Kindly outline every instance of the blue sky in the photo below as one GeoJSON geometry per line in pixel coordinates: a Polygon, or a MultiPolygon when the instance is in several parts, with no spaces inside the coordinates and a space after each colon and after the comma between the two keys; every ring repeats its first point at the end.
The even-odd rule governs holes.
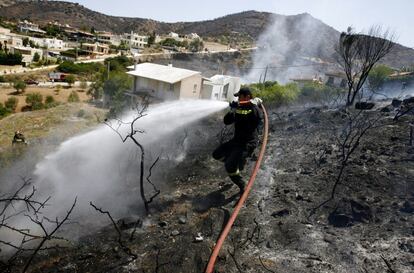
{"type": "Polygon", "coordinates": [[[76,2],[96,11],[110,15],[146,18],[167,22],[207,20],[242,11],[251,10],[264,11],[287,15],[297,14],[306,12],[338,30],[343,31],[350,25],[359,30],[364,30],[375,24],[388,28],[395,32],[399,43],[414,48],[414,19],[414,0],[294,0],[204,0],[200,1],[192,0],[147,0],[143,1],[133,0],[76,0],[70,2],[76,2]]]}

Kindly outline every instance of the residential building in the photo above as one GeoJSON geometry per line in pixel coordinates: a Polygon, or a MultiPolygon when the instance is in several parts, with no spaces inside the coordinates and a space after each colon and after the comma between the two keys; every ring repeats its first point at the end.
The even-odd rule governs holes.
{"type": "Polygon", "coordinates": [[[98,55],[105,55],[109,53],[109,46],[105,44],[93,43],[82,43],[81,45],[81,49],[85,52],[86,52],[93,56],[98,55]]]}
{"type": "Polygon", "coordinates": [[[227,101],[231,101],[235,98],[233,94],[237,92],[240,88],[240,78],[231,76],[223,75],[216,75],[212,77],[204,79],[202,88],[201,93],[201,98],[204,99],[220,100],[227,101]]]}
{"type": "Polygon", "coordinates": [[[315,77],[317,76],[310,78],[297,78],[289,79],[292,81],[296,83],[299,88],[301,88],[305,86],[307,84],[323,84],[323,79],[320,77],[315,77]]]}
{"type": "Polygon", "coordinates": [[[19,46],[14,46],[10,48],[10,52],[13,53],[18,53],[22,54],[23,59],[21,60],[25,67],[33,62],[34,55],[37,53],[41,59],[43,55],[43,50],[29,47],[19,46]]]}
{"type": "Polygon", "coordinates": [[[19,47],[19,46],[23,46],[23,43],[22,38],[12,34],[0,34],[0,44],[1,42],[3,46],[7,46],[8,48],[16,46],[19,47]]]}
{"type": "Polygon", "coordinates": [[[18,28],[20,32],[29,33],[39,33],[43,34],[47,32],[42,30],[41,30],[38,25],[30,22],[26,20],[24,20],[18,24],[18,28]]]}
{"type": "Polygon", "coordinates": [[[168,65],[168,66],[151,63],[143,63],[128,67],[128,68],[133,70],[126,73],[134,77],[133,91],[127,93],[132,97],[139,95],[145,94],[164,100],[171,100],[189,98],[198,99],[200,95],[202,80],[201,72],[178,68],[168,65]]]}
{"type": "Polygon", "coordinates": [[[111,45],[119,46],[121,42],[121,38],[117,35],[114,34],[110,32],[103,31],[99,31],[95,33],[96,35],[97,42],[104,44],[111,45]]]}
{"type": "Polygon", "coordinates": [[[325,79],[324,81],[326,85],[330,86],[343,88],[346,87],[347,82],[347,78],[344,72],[332,72],[330,73],[325,73],[325,79]]]}
{"type": "Polygon", "coordinates": [[[46,48],[49,49],[62,49],[66,48],[64,41],[54,38],[39,38],[29,37],[29,40],[33,41],[36,44],[40,47],[46,48]]]}
{"type": "Polygon", "coordinates": [[[131,33],[127,33],[123,34],[120,41],[124,43],[131,48],[136,49],[141,49],[145,48],[148,44],[148,36],[142,35],[140,35],[131,31],[131,33]]]}
{"type": "Polygon", "coordinates": [[[201,37],[196,33],[191,33],[186,35],[185,34],[185,38],[189,40],[201,39],[201,37]]]}

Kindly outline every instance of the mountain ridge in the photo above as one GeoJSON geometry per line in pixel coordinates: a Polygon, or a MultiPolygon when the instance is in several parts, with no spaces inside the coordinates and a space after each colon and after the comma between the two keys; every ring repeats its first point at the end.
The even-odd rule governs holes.
{"type": "MultiPolygon", "coordinates": [[[[9,6],[3,6],[0,10],[1,17],[13,20],[20,20],[27,19],[43,25],[52,22],[58,22],[80,28],[111,31],[115,33],[121,33],[133,31],[148,34],[154,32],[158,34],[165,34],[171,32],[176,32],[181,34],[196,33],[203,37],[210,37],[218,40],[225,35],[227,44],[236,39],[241,39],[260,42],[264,40],[261,34],[265,32],[272,34],[280,35],[277,31],[281,31],[283,35],[280,39],[285,39],[290,46],[289,50],[281,54],[293,54],[297,52],[302,56],[319,58],[330,61],[334,51],[334,46],[339,36],[340,32],[318,19],[307,13],[287,16],[268,12],[261,12],[250,10],[219,17],[214,19],[192,22],[182,22],[170,23],[162,22],[151,19],[113,16],[91,10],[77,3],[58,1],[0,0],[0,6],[7,2],[9,6]],[[280,24],[282,29],[274,28],[273,33],[269,31],[276,24],[280,24]]],[[[386,57],[384,62],[394,67],[411,66],[414,62],[414,49],[397,44],[390,55],[386,57]]],[[[279,40],[278,35],[275,41],[279,40]]]]}

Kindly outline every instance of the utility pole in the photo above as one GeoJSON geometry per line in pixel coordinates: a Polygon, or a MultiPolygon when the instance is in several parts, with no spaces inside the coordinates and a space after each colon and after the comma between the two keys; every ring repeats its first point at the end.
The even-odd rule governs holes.
{"type": "Polygon", "coordinates": [[[266,80],[266,78],[268,69],[268,65],[267,64],[266,68],[263,80],[263,84],[266,80]]]}

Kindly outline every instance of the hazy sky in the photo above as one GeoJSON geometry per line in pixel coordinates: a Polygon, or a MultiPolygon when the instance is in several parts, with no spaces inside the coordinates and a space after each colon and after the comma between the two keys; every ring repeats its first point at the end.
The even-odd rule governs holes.
{"type": "Polygon", "coordinates": [[[264,11],[288,15],[307,12],[338,30],[343,31],[350,25],[359,30],[363,30],[374,24],[379,24],[392,30],[396,33],[398,43],[414,48],[414,24],[412,18],[414,14],[414,0],[408,0],[295,0],[181,0],[101,0],[76,0],[70,2],[77,2],[91,9],[110,15],[146,18],[167,22],[207,20],[242,11],[251,10],[264,11]]]}

